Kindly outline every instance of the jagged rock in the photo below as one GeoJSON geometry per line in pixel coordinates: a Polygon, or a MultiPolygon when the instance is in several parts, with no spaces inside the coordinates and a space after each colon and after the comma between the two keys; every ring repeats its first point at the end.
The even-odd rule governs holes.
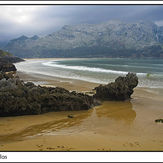
{"type": "Polygon", "coordinates": [[[12,63],[23,61],[22,59],[15,57],[0,57],[0,71],[7,72],[16,71],[17,70],[14,64],[12,63]]]}
{"type": "MultiPolygon", "coordinates": [[[[57,87],[56,88],[50,87],[45,87],[37,86],[30,82],[25,83],[18,78],[4,78],[0,80],[0,116],[12,116],[25,115],[36,114],[40,114],[52,111],[61,111],[82,110],[87,110],[92,107],[96,105],[98,103],[95,103],[93,97],[88,96],[81,93],[70,92],[67,90],[63,88],[57,87]]],[[[4,75],[0,72],[0,76],[4,75]]]]}
{"type": "Polygon", "coordinates": [[[10,78],[19,78],[19,77],[12,73],[6,73],[8,74],[4,73],[6,72],[0,71],[0,80],[4,78],[8,80],[10,78]]]}
{"type": "MultiPolygon", "coordinates": [[[[25,60],[22,59],[18,57],[16,57],[12,55],[10,53],[4,52],[4,53],[7,53],[6,56],[0,56],[0,60],[1,62],[6,62],[6,63],[16,63],[16,62],[20,62],[25,60]],[[7,55],[8,54],[8,55],[7,55]]],[[[0,50],[1,51],[1,50],[0,50]]]]}
{"type": "Polygon", "coordinates": [[[78,93],[74,91],[70,92],[64,88],[56,87],[57,88],[51,87],[47,87],[37,86],[31,82],[25,83],[18,78],[13,75],[9,76],[3,72],[0,72],[0,116],[12,116],[36,114],[40,114],[52,111],[68,111],[87,110],[94,106],[99,105],[99,100],[125,100],[130,98],[130,96],[133,92],[133,88],[137,86],[138,82],[138,79],[136,75],[132,73],[128,73],[125,77],[118,77],[113,84],[111,83],[105,86],[100,85],[100,86],[95,88],[96,92],[95,96],[90,96],[82,93],[78,93]]]}
{"type": "Polygon", "coordinates": [[[11,54],[7,52],[3,51],[0,49],[0,71],[6,72],[15,71],[17,70],[14,64],[13,63],[24,61],[23,59],[16,57],[11,54]]]}
{"type": "Polygon", "coordinates": [[[138,77],[135,75],[137,74],[129,73],[125,76],[127,77],[119,77],[114,81],[116,82],[108,83],[110,84],[104,86],[102,85],[99,86],[95,88],[96,92],[96,93],[93,97],[96,99],[103,100],[101,101],[118,100],[122,101],[132,98],[130,97],[133,92],[133,88],[137,86],[138,84],[138,77]]]}
{"type": "Polygon", "coordinates": [[[17,70],[14,64],[0,61],[0,71],[6,72],[15,71],[17,70]]]}

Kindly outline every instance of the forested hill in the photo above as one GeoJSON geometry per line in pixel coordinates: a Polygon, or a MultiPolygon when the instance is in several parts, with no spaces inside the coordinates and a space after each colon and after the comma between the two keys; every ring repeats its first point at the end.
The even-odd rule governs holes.
{"type": "Polygon", "coordinates": [[[155,24],[151,22],[145,21],[139,21],[131,23],[126,23],[116,20],[111,20],[101,24],[92,25],[92,24],[69,25],[65,25],[62,29],[58,31],[43,37],[34,36],[30,38],[25,36],[22,36],[18,38],[12,40],[2,49],[9,52],[16,56],[23,58],[30,58],[63,57],[105,57],[140,58],[163,58],[163,27],[159,27],[155,24]]]}

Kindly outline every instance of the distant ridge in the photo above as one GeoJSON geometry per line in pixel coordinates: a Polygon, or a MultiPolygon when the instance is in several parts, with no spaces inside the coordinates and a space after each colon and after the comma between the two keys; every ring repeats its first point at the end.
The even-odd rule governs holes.
{"type": "Polygon", "coordinates": [[[110,57],[117,58],[115,57],[126,58],[163,58],[163,27],[159,27],[155,24],[151,22],[145,21],[139,21],[131,23],[126,23],[116,20],[112,20],[99,24],[93,25],[89,24],[67,25],[63,26],[61,30],[40,38],[35,35],[30,38],[23,36],[12,40],[2,49],[9,52],[16,56],[23,58],[35,58],[58,57],[65,57],[69,58],[74,57],[110,57]]]}

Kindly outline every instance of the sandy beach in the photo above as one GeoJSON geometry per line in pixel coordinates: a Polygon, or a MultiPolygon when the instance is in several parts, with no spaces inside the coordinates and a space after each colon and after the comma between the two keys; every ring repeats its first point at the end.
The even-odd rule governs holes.
{"type": "MultiPolygon", "coordinates": [[[[163,123],[155,123],[155,119],[163,118],[163,90],[159,89],[149,89],[136,87],[131,100],[122,102],[115,102],[113,101],[105,102],[101,105],[93,108],[87,111],[59,112],[54,112],[38,115],[32,115],[12,117],[0,117],[0,151],[163,151],[163,123]],[[67,118],[68,114],[73,114],[75,118],[67,118]]],[[[75,90],[79,92],[85,92],[90,91],[100,84],[77,80],[51,77],[35,74],[27,74],[17,71],[17,74],[24,82],[31,81],[41,85],[52,86],[59,86],[67,89],[71,91],[75,90]]]]}

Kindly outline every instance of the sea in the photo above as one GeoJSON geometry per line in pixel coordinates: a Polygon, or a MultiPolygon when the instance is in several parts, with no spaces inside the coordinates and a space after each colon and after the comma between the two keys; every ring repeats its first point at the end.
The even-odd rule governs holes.
{"type": "Polygon", "coordinates": [[[32,59],[27,60],[24,62],[20,62],[15,64],[17,69],[25,73],[36,74],[40,74],[55,77],[57,77],[69,79],[74,79],[96,83],[103,84],[107,84],[111,82],[114,82],[117,77],[122,76],[126,76],[127,72],[132,72],[136,74],[137,75],[139,80],[138,87],[153,88],[163,88],[163,59],[111,59],[107,58],[103,59],[99,58],[87,59],[83,59],[79,58],[81,59],[32,59]]]}

